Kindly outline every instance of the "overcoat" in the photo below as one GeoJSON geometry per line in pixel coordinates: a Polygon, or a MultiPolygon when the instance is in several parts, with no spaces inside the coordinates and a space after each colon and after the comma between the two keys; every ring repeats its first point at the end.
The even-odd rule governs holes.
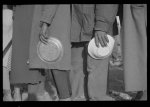
{"type": "Polygon", "coordinates": [[[29,62],[30,68],[38,68],[51,69],[66,70],[70,70],[71,68],[71,52],[70,35],[70,25],[71,27],[70,18],[70,5],[43,5],[43,8],[39,7],[41,6],[36,6],[35,9],[33,17],[32,25],[31,30],[31,35],[29,53],[29,62]],[[62,44],[63,48],[63,55],[61,59],[55,62],[45,62],[40,59],[37,53],[37,47],[39,40],[39,35],[40,29],[41,31],[40,24],[41,22],[45,22],[49,24],[50,25],[48,28],[48,34],[50,37],[54,37],[60,40],[62,44]],[[41,10],[42,8],[42,15],[38,14],[41,10]]]}
{"type": "MultiPolygon", "coordinates": [[[[40,76],[39,72],[33,70],[29,70],[29,66],[28,62],[29,56],[29,47],[31,35],[31,31],[34,30],[30,28],[32,28],[32,23],[34,22],[33,17],[34,12],[35,10],[35,6],[37,5],[16,5],[13,10],[14,10],[14,14],[13,29],[12,49],[12,72],[10,72],[10,81],[12,84],[27,83],[39,83],[37,82],[41,79],[40,76]]],[[[36,13],[38,17],[37,18],[41,15],[41,11],[39,11],[36,13]]],[[[39,6],[40,8],[37,9],[41,9],[41,7],[42,6],[39,6]]]]}
{"type": "Polygon", "coordinates": [[[121,31],[122,29],[122,37],[121,35],[122,41],[122,45],[124,61],[124,72],[125,90],[128,91],[135,91],[146,90],[147,88],[147,5],[143,4],[124,4],[123,7],[123,25],[121,31]]]}

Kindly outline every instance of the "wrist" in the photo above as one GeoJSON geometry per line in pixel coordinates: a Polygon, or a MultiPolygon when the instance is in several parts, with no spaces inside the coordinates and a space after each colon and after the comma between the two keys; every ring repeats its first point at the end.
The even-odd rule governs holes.
{"type": "Polygon", "coordinates": [[[94,30],[94,32],[98,32],[102,33],[107,34],[107,32],[100,30],[94,30]]]}
{"type": "Polygon", "coordinates": [[[97,21],[96,21],[95,25],[94,30],[98,31],[102,31],[107,33],[108,32],[110,27],[110,23],[108,22],[106,22],[99,20],[97,21]]]}
{"type": "Polygon", "coordinates": [[[45,22],[42,22],[42,26],[48,26],[46,27],[50,26],[50,24],[45,22]]]}

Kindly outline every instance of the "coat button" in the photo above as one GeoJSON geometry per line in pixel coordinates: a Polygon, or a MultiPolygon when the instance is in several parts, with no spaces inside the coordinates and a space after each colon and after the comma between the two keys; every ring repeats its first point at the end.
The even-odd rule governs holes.
{"type": "Polygon", "coordinates": [[[27,60],[27,64],[29,64],[29,60],[27,60]]]}

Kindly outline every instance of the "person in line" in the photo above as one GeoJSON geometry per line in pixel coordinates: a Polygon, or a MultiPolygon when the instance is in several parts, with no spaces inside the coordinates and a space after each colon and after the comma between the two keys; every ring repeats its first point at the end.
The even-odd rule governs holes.
{"type": "Polygon", "coordinates": [[[123,54],[124,72],[125,90],[125,91],[130,92],[143,92],[143,97],[142,95],[141,100],[147,100],[147,4],[123,4],[123,12],[122,23],[121,34],[123,54]]]}
{"type": "Polygon", "coordinates": [[[13,101],[13,99],[11,93],[10,82],[9,77],[9,73],[11,70],[11,57],[12,47],[11,43],[12,37],[13,26],[12,28],[13,24],[13,12],[11,7],[7,5],[3,5],[3,95],[4,93],[3,98],[3,100],[6,101],[13,101]]]}
{"type": "Polygon", "coordinates": [[[72,7],[72,21],[71,32],[72,52],[72,62],[73,70],[71,75],[72,81],[72,91],[73,95],[72,95],[75,100],[81,99],[85,99],[86,96],[90,101],[95,100],[115,100],[106,94],[107,88],[107,81],[108,67],[109,57],[101,60],[97,60],[89,56],[88,52],[87,51],[87,45],[90,40],[91,40],[93,36],[95,39],[96,46],[99,47],[99,42],[103,48],[104,47],[107,46],[108,41],[107,34],[113,36],[113,30],[112,32],[113,25],[117,12],[118,8],[118,4],[73,4],[72,7]],[[88,93],[88,95],[85,94],[88,93]]]}
{"type": "MultiPolygon", "coordinates": [[[[48,75],[54,79],[54,81],[58,94],[59,100],[62,101],[69,101],[71,96],[70,82],[69,79],[69,73],[71,69],[71,48],[69,37],[70,39],[70,5],[43,5],[41,17],[39,17],[39,21],[35,19],[33,26],[35,29],[32,33],[30,44],[29,61],[30,68],[35,69],[40,68],[45,69],[46,75],[48,75]],[[37,53],[37,46],[39,42],[41,42],[46,45],[51,37],[56,38],[60,41],[63,47],[63,54],[60,58],[60,60],[45,62],[41,60],[37,53]],[[38,26],[40,22],[41,26],[41,27],[38,26]]],[[[41,86],[40,84],[41,89],[44,88],[44,82],[43,80],[41,86]]],[[[51,57],[56,57],[54,56],[48,56],[51,57]]],[[[58,53],[54,53],[53,55],[56,54],[58,53]]],[[[57,51],[52,51],[54,52],[58,51],[56,50],[57,51]]]]}
{"type": "Polygon", "coordinates": [[[12,57],[11,66],[12,70],[10,73],[10,82],[14,87],[14,96],[16,100],[14,101],[21,101],[21,91],[23,87],[28,87],[28,92],[30,97],[31,94],[42,95],[40,94],[44,92],[45,93],[44,89],[40,89],[40,87],[36,88],[36,90],[32,87],[36,85],[38,86],[41,82],[42,81],[44,81],[44,76],[42,76],[41,72],[44,70],[40,69],[30,69],[29,64],[29,48],[31,36],[31,33],[34,28],[32,28],[32,26],[34,22],[33,16],[36,15],[37,15],[37,20],[40,16],[42,11],[40,4],[37,8],[37,5],[14,5],[13,8],[14,21],[13,22],[13,30],[12,49],[12,57]]]}

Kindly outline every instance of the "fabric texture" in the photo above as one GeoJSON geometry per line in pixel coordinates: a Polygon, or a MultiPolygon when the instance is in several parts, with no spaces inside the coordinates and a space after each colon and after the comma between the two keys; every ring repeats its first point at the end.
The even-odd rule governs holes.
{"type": "Polygon", "coordinates": [[[107,88],[107,83],[108,71],[108,67],[109,57],[101,60],[96,60],[92,58],[88,55],[87,60],[87,70],[89,74],[88,75],[88,93],[90,98],[92,99],[103,100],[103,97],[106,96],[107,88]]]}
{"type": "Polygon", "coordinates": [[[29,48],[31,32],[32,29],[31,28],[33,16],[34,10],[34,6],[36,5],[16,5],[16,6],[14,10],[14,14],[13,31],[12,48],[12,72],[10,72],[10,80],[11,84],[28,83],[38,83],[38,82],[43,80],[40,73],[36,71],[39,71],[37,70],[29,70],[29,66],[27,62],[28,62],[29,56],[29,48]]]}
{"type": "MultiPolygon", "coordinates": [[[[31,33],[30,47],[29,56],[29,62],[30,68],[36,68],[51,69],[66,70],[70,70],[71,68],[71,64],[70,66],[71,60],[71,52],[70,35],[70,5],[58,5],[58,8],[54,8],[58,10],[56,12],[48,13],[52,11],[48,11],[48,9],[51,10],[51,6],[53,5],[44,5],[46,9],[47,10],[43,10],[45,15],[40,16],[39,14],[35,14],[42,10],[40,6],[34,7],[37,8],[33,17],[34,22],[33,22],[31,30],[32,29],[33,29],[31,33]],[[61,59],[55,62],[44,62],[38,57],[37,50],[37,45],[39,41],[39,35],[40,29],[39,24],[40,26],[40,21],[44,21],[43,18],[43,17],[47,17],[44,19],[48,21],[48,23],[51,23],[48,29],[48,35],[52,37],[54,37],[60,40],[62,44],[63,48],[63,55],[61,59]],[[55,13],[55,15],[52,21],[53,22],[49,21],[52,17],[52,13],[54,16],[54,13],[55,13]]],[[[53,7],[52,8],[53,10],[53,7]]]]}
{"type": "MultiPolygon", "coordinates": [[[[77,47],[72,47],[71,53],[72,57],[72,62],[71,60],[72,67],[72,71],[70,71],[70,77],[72,93],[72,99],[80,97],[79,98],[82,96],[86,96],[84,94],[85,85],[84,80],[85,82],[85,75],[84,73],[86,72],[83,67],[85,67],[84,64],[85,63],[87,62],[84,62],[86,57],[85,56],[84,52],[84,48],[81,44],[81,46],[78,45],[76,43],[75,46],[77,46],[76,45],[80,47],[77,47]]],[[[78,44],[80,44],[79,42],[78,44]]]]}
{"type": "Polygon", "coordinates": [[[109,34],[110,35],[112,35],[113,25],[115,19],[116,13],[117,15],[118,6],[117,4],[113,4],[109,5],[105,4],[73,4],[71,9],[72,9],[71,17],[72,15],[71,21],[72,19],[71,26],[71,42],[79,42],[90,41],[93,36],[93,30],[100,30],[105,32],[109,34]]]}
{"type": "Polygon", "coordinates": [[[128,91],[136,91],[147,90],[147,13],[146,11],[147,9],[145,4],[126,4],[124,5],[123,6],[123,25],[121,31],[122,29],[122,43],[124,67],[124,72],[125,86],[125,90],[128,91]]]}

